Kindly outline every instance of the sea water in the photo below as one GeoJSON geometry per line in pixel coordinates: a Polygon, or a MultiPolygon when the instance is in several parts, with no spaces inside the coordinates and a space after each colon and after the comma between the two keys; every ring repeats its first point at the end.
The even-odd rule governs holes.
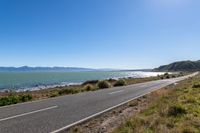
{"type": "Polygon", "coordinates": [[[156,76],[164,73],[156,72],[147,72],[119,71],[99,71],[97,72],[0,72],[0,91],[10,90],[21,91],[37,90],[42,89],[59,86],[63,86],[75,84],[80,84],[86,81],[91,80],[100,80],[112,78],[115,79],[126,77],[140,78],[145,77],[156,76]]]}

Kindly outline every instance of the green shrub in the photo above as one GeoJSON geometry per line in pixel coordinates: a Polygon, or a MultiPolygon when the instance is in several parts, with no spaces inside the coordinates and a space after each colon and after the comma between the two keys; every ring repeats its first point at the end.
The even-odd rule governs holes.
{"type": "Polygon", "coordinates": [[[190,103],[195,104],[193,103],[198,103],[198,101],[195,97],[191,96],[187,96],[186,101],[186,103],[190,103]]]}
{"type": "Polygon", "coordinates": [[[109,82],[105,81],[99,81],[97,85],[99,89],[101,89],[110,88],[111,86],[109,82]]]}
{"type": "Polygon", "coordinates": [[[31,101],[33,99],[32,95],[28,95],[30,94],[26,95],[13,95],[6,97],[0,98],[0,106],[11,105],[11,104],[15,104],[23,102],[31,101]]]}
{"type": "Polygon", "coordinates": [[[164,76],[165,79],[169,79],[170,77],[169,73],[165,73],[164,76]]]}
{"type": "Polygon", "coordinates": [[[82,84],[83,86],[89,84],[96,84],[100,81],[98,80],[91,80],[87,81],[82,84]]]}
{"type": "Polygon", "coordinates": [[[22,102],[26,102],[32,100],[34,98],[32,96],[28,94],[29,95],[23,95],[19,96],[19,100],[22,102]]]}
{"type": "Polygon", "coordinates": [[[176,75],[172,75],[172,78],[176,78],[176,75]]]}
{"type": "Polygon", "coordinates": [[[114,79],[111,78],[107,80],[110,82],[116,82],[118,80],[114,79]]]}
{"type": "Polygon", "coordinates": [[[51,98],[59,96],[59,93],[57,92],[53,92],[55,93],[51,93],[50,96],[51,98]]]}
{"type": "Polygon", "coordinates": [[[169,73],[165,73],[164,76],[169,76],[169,73]]]}
{"type": "Polygon", "coordinates": [[[195,84],[191,87],[194,88],[200,88],[200,84],[195,84]]]}
{"type": "Polygon", "coordinates": [[[180,71],[179,76],[184,76],[184,74],[185,73],[181,72],[180,71]]]}
{"type": "Polygon", "coordinates": [[[179,105],[174,105],[170,107],[169,107],[168,111],[168,115],[171,116],[175,117],[180,116],[184,114],[186,114],[186,110],[183,106],[179,105]]]}
{"type": "Polygon", "coordinates": [[[126,85],[126,81],[122,79],[121,79],[117,81],[116,82],[114,85],[115,86],[122,86],[126,85]]]}
{"type": "Polygon", "coordinates": [[[9,99],[8,97],[4,97],[0,99],[0,106],[10,105],[8,104],[10,104],[9,99]]]}
{"type": "Polygon", "coordinates": [[[196,129],[190,126],[185,126],[182,131],[182,133],[197,133],[197,131],[195,130],[196,129]]]}
{"type": "Polygon", "coordinates": [[[95,88],[92,84],[88,84],[84,86],[84,90],[88,91],[92,91],[96,89],[95,88]]]}
{"type": "Polygon", "coordinates": [[[73,94],[78,93],[78,90],[76,89],[63,89],[59,91],[58,94],[60,95],[69,94],[73,94]]]}

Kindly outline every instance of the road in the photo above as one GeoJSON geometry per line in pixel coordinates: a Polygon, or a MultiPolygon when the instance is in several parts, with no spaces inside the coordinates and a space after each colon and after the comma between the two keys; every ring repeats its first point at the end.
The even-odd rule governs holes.
{"type": "Polygon", "coordinates": [[[172,79],[153,81],[145,83],[138,84],[127,86],[101,90],[93,92],[81,93],[79,94],[63,96],[55,98],[38,101],[14,105],[4,107],[0,107],[0,133],[56,133],[68,128],[76,124],[98,115],[121,105],[139,97],[161,88],[180,81],[192,76],[196,75],[198,73],[194,73],[193,75],[172,79]]]}

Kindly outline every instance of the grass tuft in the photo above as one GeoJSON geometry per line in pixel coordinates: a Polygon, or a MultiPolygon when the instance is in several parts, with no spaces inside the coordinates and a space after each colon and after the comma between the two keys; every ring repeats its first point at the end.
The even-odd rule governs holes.
{"type": "Polygon", "coordinates": [[[191,87],[194,88],[200,88],[200,84],[195,84],[191,87]]]}
{"type": "Polygon", "coordinates": [[[97,89],[91,84],[88,84],[84,86],[84,89],[87,91],[93,91],[97,89]]]}
{"type": "Polygon", "coordinates": [[[169,107],[168,111],[168,115],[171,116],[175,117],[180,116],[181,116],[187,113],[186,109],[181,105],[173,105],[169,107]]]}
{"type": "Polygon", "coordinates": [[[126,85],[126,81],[124,79],[120,79],[117,81],[116,82],[114,85],[115,87],[120,86],[125,86],[126,85]]]}
{"type": "Polygon", "coordinates": [[[111,84],[107,81],[99,81],[97,85],[99,89],[104,89],[112,87],[111,86],[111,84]]]}

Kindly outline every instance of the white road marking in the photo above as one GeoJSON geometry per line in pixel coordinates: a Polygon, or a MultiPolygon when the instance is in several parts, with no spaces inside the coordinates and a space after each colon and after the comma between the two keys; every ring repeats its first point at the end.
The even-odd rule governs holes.
{"type": "Polygon", "coordinates": [[[44,111],[56,108],[59,106],[53,106],[51,107],[50,107],[38,110],[30,112],[17,115],[5,118],[0,119],[0,122],[12,119],[19,117],[20,117],[32,114],[44,111]]]}
{"type": "Polygon", "coordinates": [[[112,94],[110,95],[122,92],[124,92],[124,90],[118,90],[120,91],[115,91],[108,94],[112,94]]]}

